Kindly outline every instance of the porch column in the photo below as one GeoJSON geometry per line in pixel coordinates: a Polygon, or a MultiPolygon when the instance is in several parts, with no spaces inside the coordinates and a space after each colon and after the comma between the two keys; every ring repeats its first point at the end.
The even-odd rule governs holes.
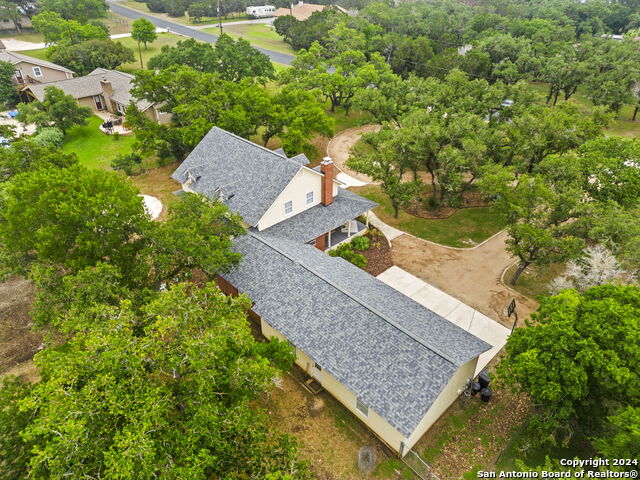
{"type": "Polygon", "coordinates": [[[347,238],[349,238],[351,235],[351,221],[348,221],[348,229],[347,236],[348,234],[347,238]]]}
{"type": "Polygon", "coordinates": [[[332,232],[331,229],[328,233],[328,243],[327,248],[329,248],[330,249],[332,245],[331,236],[332,232]]]}
{"type": "Polygon", "coordinates": [[[367,211],[366,214],[366,226],[368,229],[369,225],[369,211],[367,211]]]}

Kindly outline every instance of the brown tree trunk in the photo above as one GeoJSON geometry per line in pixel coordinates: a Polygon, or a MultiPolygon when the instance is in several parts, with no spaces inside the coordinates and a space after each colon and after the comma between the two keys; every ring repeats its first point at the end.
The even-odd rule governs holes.
{"type": "Polygon", "coordinates": [[[640,105],[637,105],[634,110],[634,112],[632,117],[632,121],[635,121],[636,119],[637,114],[640,109],[640,105]]]}
{"type": "Polygon", "coordinates": [[[516,270],[508,283],[512,286],[514,286],[522,274],[530,264],[530,262],[521,262],[518,266],[516,270]]]}
{"type": "Polygon", "coordinates": [[[394,218],[397,219],[399,215],[399,206],[396,204],[392,202],[392,206],[394,210],[394,218]]]}

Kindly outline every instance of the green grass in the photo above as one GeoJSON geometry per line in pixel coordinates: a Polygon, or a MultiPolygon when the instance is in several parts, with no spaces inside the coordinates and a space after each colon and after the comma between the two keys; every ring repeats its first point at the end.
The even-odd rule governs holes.
{"type": "MultiPolygon", "coordinates": [[[[199,22],[193,22],[187,14],[177,17],[170,16],[165,13],[151,12],[145,2],[138,2],[134,0],[125,0],[117,2],[122,6],[142,12],[177,23],[189,26],[198,25],[215,24],[219,23],[217,17],[203,17],[199,22]]],[[[222,17],[222,23],[225,23],[250,19],[244,12],[236,12],[223,19],[222,17]]]]}
{"type": "MultiPolygon", "coordinates": [[[[177,42],[185,38],[172,34],[160,33],[154,42],[148,45],[146,50],[142,44],[141,51],[145,69],[149,60],[149,59],[158,54],[164,45],[175,46],[177,42]]],[[[114,40],[133,50],[134,51],[136,60],[134,62],[122,65],[119,69],[126,72],[132,73],[141,69],[137,42],[130,37],[127,37],[114,40]]]]}
{"type": "Polygon", "coordinates": [[[119,154],[123,154],[130,153],[134,139],[134,135],[121,136],[117,141],[113,135],[107,135],[98,129],[103,120],[96,116],[91,116],[85,126],[77,126],[71,129],[64,138],[62,151],[76,153],[81,164],[93,168],[110,169],[111,161],[119,154]]]}
{"type": "MultiPolygon", "coordinates": [[[[172,34],[161,33],[153,43],[148,45],[147,50],[142,45],[142,56],[145,68],[149,59],[158,54],[164,45],[174,46],[179,41],[183,39],[182,37],[172,34]]],[[[125,46],[132,49],[134,52],[135,62],[124,64],[118,69],[120,70],[131,73],[141,69],[139,56],[137,42],[130,37],[126,37],[113,40],[119,42],[125,46]]],[[[48,47],[43,49],[23,51],[19,53],[47,61],[47,55],[48,47]]]]}
{"type": "Polygon", "coordinates": [[[552,446],[532,448],[526,448],[529,442],[525,428],[522,428],[513,438],[513,440],[509,447],[502,453],[496,464],[496,471],[510,471],[515,469],[516,465],[516,460],[520,460],[530,467],[536,467],[544,465],[546,456],[551,459],[576,458],[586,459],[591,457],[596,453],[588,439],[585,435],[580,432],[575,432],[566,447],[556,446],[552,446]]]}
{"type": "Polygon", "coordinates": [[[27,42],[40,43],[44,41],[44,35],[30,28],[24,28],[20,34],[13,30],[4,30],[0,31],[0,38],[10,38],[27,42]]]}
{"type": "Polygon", "coordinates": [[[29,50],[18,52],[18,53],[42,60],[47,60],[47,58],[46,54],[48,50],[48,48],[42,48],[44,49],[29,50]]]}
{"type": "MultiPolygon", "coordinates": [[[[226,33],[235,38],[243,38],[251,43],[252,46],[266,49],[286,54],[295,55],[294,51],[275,31],[271,26],[264,24],[243,24],[235,25],[223,26],[223,33],[226,33]]],[[[218,28],[204,28],[203,32],[219,35],[220,32],[218,28]]]]}
{"type": "MultiPolygon", "coordinates": [[[[621,109],[618,116],[606,130],[605,128],[605,133],[611,135],[618,135],[632,137],[636,137],[640,136],[640,117],[635,121],[631,120],[634,111],[634,107],[630,105],[624,105],[621,109]]],[[[589,115],[592,111],[594,105],[581,88],[579,88],[577,93],[572,96],[568,101],[577,105],[585,115],[589,115]]],[[[537,82],[530,82],[531,88],[543,96],[543,102],[546,97],[548,90],[548,84],[537,82]]],[[[558,100],[558,105],[564,101],[562,95],[558,100]]]]}
{"type": "MultiPolygon", "coordinates": [[[[551,294],[549,287],[552,281],[560,275],[561,275],[565,268],[564,264],[555,263],[545,266],[529,266],[520,277],[516,285],[512,287],[519,292],[528,297],[535,298],[541,295],[547,295],[551,294]]],[[[510,286],[509,281],[517,266],[514,265],[505,272],[504,281],[510,286]]]]}
{"type": "Polygon", "coordinates": [[[379,186],[370,185],[353,189],[358,193],[380,204],[373,210],[383,222],[420,238],[444,245],[456,247],[469,247],[482,242],[505,227],[504,221],[497,215],[493,208],[489,207],[466,208],[454,213],[451,217],[444,219],[425,219],[411,215],[401,210],[398,219],[393,217],[393,210],[387,196],[381,192],[379,186]]]}

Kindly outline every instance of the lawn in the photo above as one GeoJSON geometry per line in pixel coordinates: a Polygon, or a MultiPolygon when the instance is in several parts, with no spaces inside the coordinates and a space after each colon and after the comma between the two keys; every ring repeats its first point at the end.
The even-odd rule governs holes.
{"type": "Polygon", "coordinates": [[[469,247],[482,242],[505,227],[505,223],[491,207],[479,207],[462,209],[445,219],[425,219],[411,215],[401,210],[398,219],[393,217],[393,210],[387,196],[381,192],[380,187],[375,185],[369,185],[352,189],[358,193],[380,204],[373,210],[379,218],[387,224],[423,239],[447,246],[458,247],[469,247]]]}
{"type": "MultiPolygon", "coordinates": [[[[151,12],[145,3],[132,0],[124,0],[117,3],[120,5],[142,12],[177,23],[189,26],[198,25],[217,24],[218,20],[217,17],[203,17],[200,21],[196,22],[191,21],[188,15],[184,15],[179,17],[169,16],[167,13],[151,12]]],[[[226,17],[222,18],[222,23],[231,22],[250,19],[244,12],[236,12],[226,17]]]]}
{"type": "MultiPolygon", "coordinates": [[[[178,41],[186,39],[185,38],[174,34],[161,33],[153,43],[148,45],[146,50],[142,44],[141,50],[143,61],[145,68],[149,59],[158,54],[164,45],[172,46],[176,45],[178,41]]],[[[123,38],[117,39],[115,41],[119,42],[125,46],[132,49],[135,53],[136,60],[133,63],[123,64],[119,69],[126,72],[131,73],[141,69],[137,42],[130,37],[123,38]]]]}
{"type": "Polygon", "coordinates": [[[19,34],[13,30],[4,30],[0,31],[0,39],[5,38],[10,38],[27,42],[40,43],[44,41],[44,36],[40,33],[30,28],[24,28],[20,34],[19,34]]]}
{"type": "Polygon", "coordinates": [[[117,155],[131,152],[132,146],[134,139],[134,135],[120,136],[117,141],[114,136],[104,134],[98,129],[102,121],[98,116],[93,116],[88,119],[87,125],[74,127],[67,133],[64,139],[63,151],[76,153],[81,164],[93,168],[110,169],[111,162],[117,155]]]}
{"type": "MultiPolygon", "coordinates": [[[[640,115],[638,120],[634,121],[631,120],[634,111],[634,107],[630,105],[626,105],[622,107],[618,116],[609,128],[605,129],[605,133],[612,135],[618,135],[632,137],[636,137],[640,136],[640,115]]],[[[581,111],[586,114],[590,114],[593,108],[593,104],[586,95],[582,89],[578,89],[578,92],[571,97],[569,101],[578,105],[581,111]]],[[[545,98],[548,91],[548,84],[537,82],[530,82],[531,87],[545,98]]],[[[562,103],[562,97],[559,97],[558,104],[562,103]]]]}
{"type": "MultiPolygon", "coordinates": [[[[528,297],[535,298],[541,295],[547,295],[551,294],[549,289],[550,283],[564,271],[566,265],[556,263],[545,266],[539,266],[532,265],[527,268],[520,277],[516,285],[511,287],[528,297]]],[[[507,270],[504,275],[504,281],[507,285],[511,286],[508,282],[518,266],[514,265],[507,270]]]]}
{"type": "MultiPolygon", "coordinates": [[[[223,32],[235,38],[243,38],[251,43],[252,46],[266,49],[286,54],[295,55],[294,51],[270,25],[264,24],[241,24],[235,25],[223,26],[223,32]]],[[[217,28],[207,28],[201,30],[204,32],[219,35],[221,31],[217,28]]]]}

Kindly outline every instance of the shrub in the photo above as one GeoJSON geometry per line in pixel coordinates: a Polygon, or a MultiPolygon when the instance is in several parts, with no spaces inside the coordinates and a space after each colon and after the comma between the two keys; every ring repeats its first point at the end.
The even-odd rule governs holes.
{"type": "Polygon", "coordinates": [[[361,236],[354,238],[351,242],[352,247],[356,250],[363,251],[367,251],[370,247],[370,243],[369,238],[368,238],[364,236],[361,236]]]}
{"type": "Polygon", "coordinates": [[[146,0],[146,4],[150,11],[156,13],[164,13],[166,10],[165,4],[164,0],[146,0]]]}
{"type": "Polygon", "coordinates": [[[112,135],[114,141],[116,141],[120,140],[120,136],[121,136],[119,132],[114,132],[112,135]]]}
{"type": "Polygon", "coordinates": [[[111,166],[114,170],[119,170],[124,171],[128,175],[133,175],[142,162],[142,158],[139,154],[131,153],[129,154],[120,154],[112,161],[111,166]]]}
{"type": "Polygon", "coordinates": [[[45,127],[38,130],[37,134],[33,137],[33,141],[37,144],[41,146],[53,145],[57,147],[62,147],[63,140],[64,136],[63,132],[59,128],[53,127],[45,127]]]}
{"type": "Polygon", "coordinates": [[[344,244],[333,250],[329,251],[329,255],[334,257],[338,256],[348,261],[358,267],[362,269],[366,268],[367,264],[367,260],[362,254],[354,252],[351,248],[351,244],[344,244]]]}

